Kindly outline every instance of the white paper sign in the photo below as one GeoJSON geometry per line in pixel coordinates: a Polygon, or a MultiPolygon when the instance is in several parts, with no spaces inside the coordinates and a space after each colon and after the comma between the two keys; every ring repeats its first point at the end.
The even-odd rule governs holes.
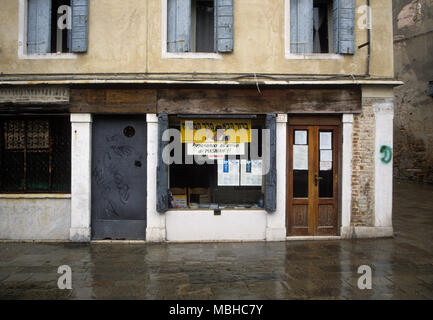
{"type": "Polygon", "coordinates": [[[320,149],[323,150],[327,150],[332,149],[332,132],[320,132],[320,149]]]}
{"type": "Polygon", "coordinates": [[[253,160],[249,161],[245,159],[241,160],[241,185],[244,186],[262,186],[262,181],[263,177],[262,173],[263,171],[262,164],[262,160],[253,160]]]}
{"type": "Polygon", "coordinates": [[[320,153],[320,161],[328,162],[332,162],[333,160],[333,155],[332,150],[321,150],[320,153]]]}
{"type": "Polygon", "coordinates": [[[306,145],[307,143],[307,131],[305,130],[295,130],[295,140],[294,144],[299,145],[306,145]]]}
{"type": "Polygon", "coordinates": [[[322,161],[320,163],[320,171],[331,171],[332,169],[332,164],[334,163],[330,162],[326,162],[322,161]]]}
{"type": "Polygon", "coordinates": [[[218,161],[218,186],[239,186],[239,160],[224,160],[222,161],[218,161]]]}
{"type": "Polygon", "coordinates": [[[215,156],[234,155],[245,155],[245,143],[187,143],[187,154],[190,155],[215,156]]]}
{"type": "Polygon", "coordinates": [[[293,145],[293,170],[308,170],[308,145],[293,145]]]}
{"type": "Polygon", "coordinates": [[[225,155],[208,155],[208,157],[207,155],[208,159],[217,160],[223,160],[225,159],[225,155]]]}

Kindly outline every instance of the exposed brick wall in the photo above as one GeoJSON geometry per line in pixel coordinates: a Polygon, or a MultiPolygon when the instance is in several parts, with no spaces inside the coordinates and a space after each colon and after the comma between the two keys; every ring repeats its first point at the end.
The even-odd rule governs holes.
{"type": "Polygon", "coordinates": [[[373,99],[365,98],[363,100],[362,114],[355,115],[353,127],[353,162],[352,167],[353,171],[352,178],[352,209],[351,222],[352,226],[373,226],[374,222],[374,173],[375,129],[375,116],[373,108],[373,99]]]}

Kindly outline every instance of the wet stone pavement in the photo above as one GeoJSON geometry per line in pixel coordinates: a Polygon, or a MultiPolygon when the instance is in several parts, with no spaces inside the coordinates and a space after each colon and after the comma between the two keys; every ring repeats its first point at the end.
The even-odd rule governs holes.
{"type": "Polygon", "coordinates": [[[283,242],[277,243],[257,242],[253,243],[147,244],[79,244],[65,243],[53,244],[0,242],[0,299],[264,299],[433,299],[433,186],[395,181],[394,220],[395,235],[394,239],[283,242]],[[57,285],[58,275],[57,268],[61,265],[69,265],[72,269],[72,290],[60,290],[57,285]],[[359,290],[357,284],[359,275],[357,271],[360,265],[372,266],[373,274],[371,290],[359,290]]]}

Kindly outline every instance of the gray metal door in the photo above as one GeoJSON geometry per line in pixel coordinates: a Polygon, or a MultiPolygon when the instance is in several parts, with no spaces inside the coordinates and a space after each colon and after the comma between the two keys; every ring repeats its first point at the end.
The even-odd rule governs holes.
{"type": "Polygon", "coordinates": [[[147,147],[146,121],[144,116],[137,116],[129,117],[118,116],[114,117],[95,117],[93,125],[92,166],[92,239],[145,239],[146,223],[146,200],[147,192],[146,188],[147,182],[146,175],[147,167],[146,163],[147,147]]]}

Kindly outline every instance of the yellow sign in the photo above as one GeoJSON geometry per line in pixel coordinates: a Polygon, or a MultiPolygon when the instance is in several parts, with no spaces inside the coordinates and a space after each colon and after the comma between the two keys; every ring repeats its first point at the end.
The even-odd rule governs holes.
{"type": "Polygon", "coordinates": [[[251,119],[194,119],[192,120],[181,120],[181,134],[183,143],[251,143],[251,119]]]}

